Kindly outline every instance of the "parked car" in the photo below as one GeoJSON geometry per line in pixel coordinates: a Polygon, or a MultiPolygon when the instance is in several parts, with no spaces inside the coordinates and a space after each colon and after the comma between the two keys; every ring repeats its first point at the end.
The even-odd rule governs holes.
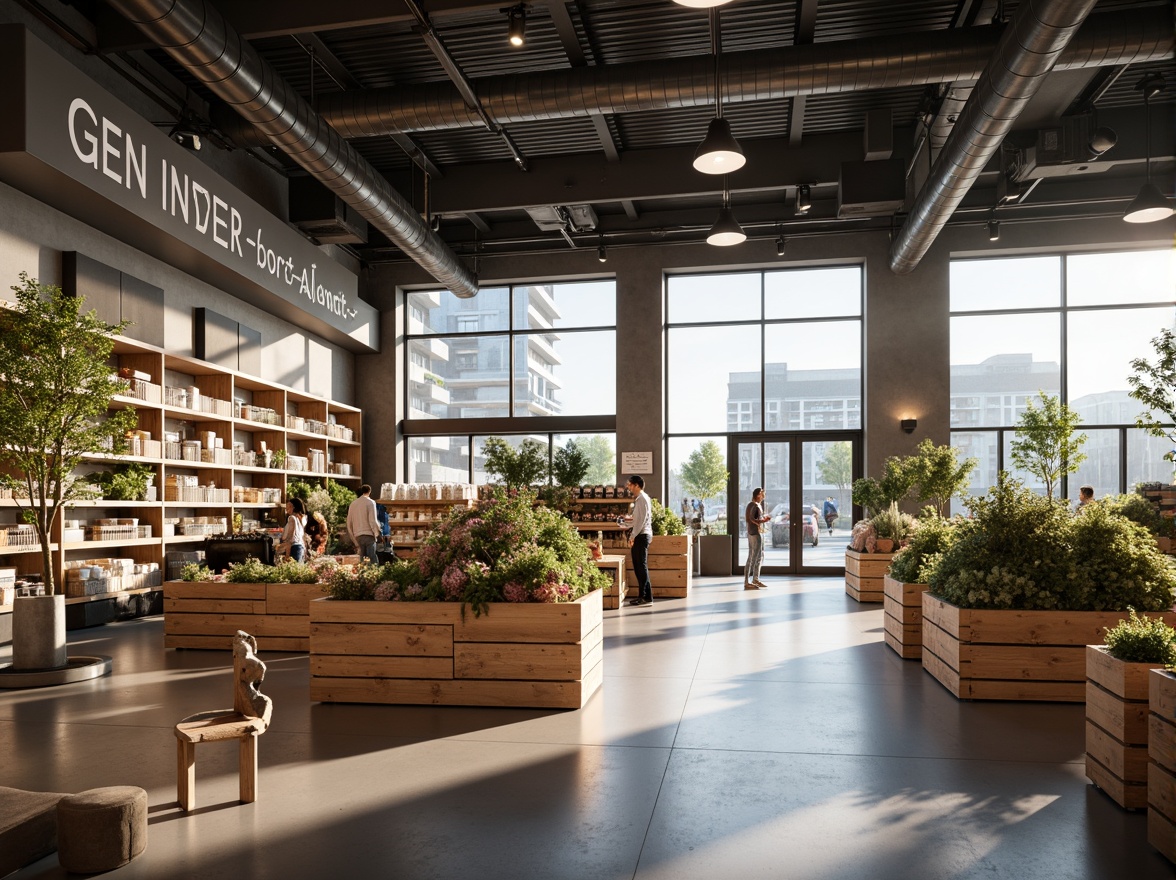
{"type": "MultiPolygon", "coordinates": [[[[790,515],[786,504],[781,503],[776,505],[770,512],[770,518],[772,547],[776,548],[790,546],[790,515]]],[[[819,524],[819,510],[813,505],[806,503],[803,507],[803,540],[814,547],[818,545],[820,531],[819,524]]]]}

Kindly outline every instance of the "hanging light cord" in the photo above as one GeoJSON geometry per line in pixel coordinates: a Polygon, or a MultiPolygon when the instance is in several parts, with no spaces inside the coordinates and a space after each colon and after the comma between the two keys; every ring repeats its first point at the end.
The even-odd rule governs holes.
{"type": "Polygon", "coordinates": [[[1150,153],[1151,145],[1150,126],[1151,122],[1150,109],[1150,87],[1146,85],[1143,89],[1143,94],[1145,106],[1145,162],[1146,182],[1151,184],[1150,165],[1150,153]]]}
{"type": "Polygon", "coordinates": [[[716,110],[716,118],[722,118],[721,78],[720,73],[721,37],[719,22],[720,10],[718,6],[710,8],[711,49],[714,61],[715,98],[716,110]]]}

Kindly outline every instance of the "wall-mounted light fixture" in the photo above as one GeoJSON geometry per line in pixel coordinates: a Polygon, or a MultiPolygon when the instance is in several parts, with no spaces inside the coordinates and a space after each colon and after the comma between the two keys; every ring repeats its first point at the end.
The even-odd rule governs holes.
{"type": "Polygon", "coordinates": [[[900,426],[903,431],[908,434],[913,433],[917,426],[917,419],[911,418],[905,418],[900,420],[900,426]]]}
{"type": "Polygon", "coordinates": [[[520,3],[515,6],[501,10],[508,15],[508,42],[515,47],[521,47],[525,44],[526,3],[520,3]]]}
{"type": "Polygon", "coordinates": [[[797,186],[795,213],[798,214],[807,214],[811,207],[811,187],[806,184],[797,186]]]}

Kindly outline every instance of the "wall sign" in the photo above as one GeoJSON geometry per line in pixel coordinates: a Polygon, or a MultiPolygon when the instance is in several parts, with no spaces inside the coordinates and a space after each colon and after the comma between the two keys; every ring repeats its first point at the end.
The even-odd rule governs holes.
{"type": "Polygon", "coordinates": [[[333,260],[176,143],[18,25],[0,26],[0,74],[6,84],[0,103],[9,133],[0,139],[0,177],[63,210],[257,305],[260,294],[269,294],[268,309],[295,323],[338,340],[340,333],[353,344],[348,347],[370,350],[378,346],[378,312],[359,298],[357,276],[333,260]],[[106,201],[106,212],[95,217],[95,206],[78,197],[79,186],[106,201]],[[288,309],[274,308],[274,298],[306,315],[298,321],[288,309]]]}
{"type": "Polygon", "coordinates": [[[621,474],[653,474],[653,451],[644,452],[621,452],[621,474]]]}

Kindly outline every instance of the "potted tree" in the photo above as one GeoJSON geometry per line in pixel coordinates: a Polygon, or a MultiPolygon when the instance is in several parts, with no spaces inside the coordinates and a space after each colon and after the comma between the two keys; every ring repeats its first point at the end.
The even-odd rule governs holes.
{"type": "Polygon", "coordinates": [[[971,474],[979,462],[974,456],[959,462],[959,450],[948,445],[937,446],[929,439],[924,439],[918,446],[911,468],[914,472],[914,487],[918,502],[929,502],[938,517],[946,516],[952,497],[963,497],[971,474]]]}
{"type": "Polygon", "coordinates": [[[1047,396],[1043,390],[1038,392],[1040,407],[1028,400],[1019,421],[1011,447],[1012,459],[1015,466],[1042,481],[1047,499],[1052,499],[1055,488],[1063,476],[1077,471],[1079,466],[1088,457],[1080,451],[1087,438],[1086,433],[1074,434],[1082,418],[1056,396],[1047,396]]]}
{"type": "MultiPolygon", "coordinates": [[[[683,488],[705,505],[706,501],[717,496],[726,488],[729,477],[724,455],[717,443],[709,439],[692,451],[683,464],[680,477],[683,488]]],[[[704,521],[698,524],[706,530],[699,538],[701,574],[726,576],[732,573],[733,547],[725,519],[721,525],[716,517],[715,526],[709,528],[704,521]]],[[[728,511],[728,519],[733,515],[737,516],[740,511],[728,511]]]]}
{"type": "Polygon", "coordinates": [[[1148,731],[1147,710],[1149,687],[1149,671],[1176,662],[1176,631],[1161,619],[1138,616],[1133,609],[1129,618],[1106,630],[1105,644],[1086,646],[1086,776],[1125,809],[1144,808],[1147,802],[1148,731]]]}
{"type": "Polygon", "coordinates": [[[108,410],[112,397],[127,391],[127,383],[117,378],[108,363],[115,340],[126,324],[108,325],[91,312],[82,312],[82,299],[68,296],[57,286],[43,285],[21,272],[19,285],[11,287],[16,295],[15,307],[0,313],[0,435],[0,462],[7,472],[0,475],[0,485],[12,490],[23,519],[33,525],[40,543],[45,597],[16,598],[13,614],[13,668],[24,670],[62,668],[68,663],[65,642],[63,596],[59,594],[52,541],[64,509],[70,502],[92,496],[87,480],[79,480],[73,473],[87,455],[122,451],[126,432],[136,426],[134,409],[108,410]]]}
{"type": "MultiPolygon", "coordinates": [[[[1153,436],[1164,438],[1176,445],[1176,381],[1176,337],[1171,330],[1165,329],[1151,342],[1157,356],[1154,363],[1144,358],[1135,359],[1130,363],[1135,374],[1127,378],[1131,387],[1130,396],[1145,406],[1146,410],[1137,417],[1137,425],[1153,436]]],[[[1176,468],[1176,448],[1163,455],[1176,468]]],[[[1172,481],[1176,485],[1176,472],[1172,481]]]]}

